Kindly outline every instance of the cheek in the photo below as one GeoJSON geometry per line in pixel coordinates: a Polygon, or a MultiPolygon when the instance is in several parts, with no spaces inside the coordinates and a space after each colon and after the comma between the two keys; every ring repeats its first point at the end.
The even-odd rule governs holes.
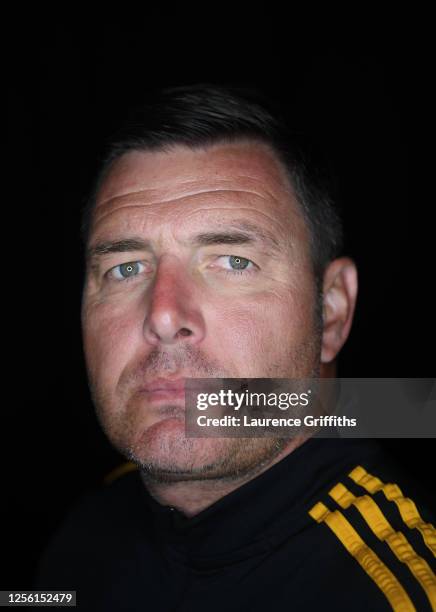
{"type": "Polygon", "coordinates": [[[238,368],[249,359],[250,363],[263,363],[276,359],[282,354],[287,356],[290,346],[299,345],[312,331],[312,324],[313,296],[308,292],[302,290],[298,292],[285,290],[278,292],[265,292],[257,295],[251,300],[232,301],[232,304],[222,303],[220,308],[216,309],[210,320],[211,338],[219,339],[220,352],[238,368]]]}
{"type": "Polygon", "coordinates": [[[116,384],[123,367],[129,360],[138,342],[138,320],[127,309],[119,310],[112,305],[104,304],[92,305],[84,310],[84,315],[82,319],[85,356],[90,373],[95,382],[107,380],[111,386],[116,384]]]}

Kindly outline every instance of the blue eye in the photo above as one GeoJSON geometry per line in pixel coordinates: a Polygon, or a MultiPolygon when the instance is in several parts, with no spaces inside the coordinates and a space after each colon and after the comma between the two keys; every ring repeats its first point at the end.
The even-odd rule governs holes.
{"type": "Polygon", "coordinates": [[[247,274],[251,273],[255,271],[256,266],[250,259],[244,258],[240,256],[230,255],[226,255],[218,257],[218,261],[221,260],[224,262],[223,271],[224,272],[230,275],[240,274],[247,274]]]}
{"type": "Polygon", "coordinates": [[[231,255],[230,257],[229,255],[229,263],[232,269],[237,270],[243,270],[247,268],[251,262],[248,259],[231,255]]]}
{"type": "Polygon", "coordinates": [[[136,276],[143,270],[144,266],[139,262],[128,262],[114,267],[110,271],[114,278],[121,281],[126,280],[132,277],[136,276]]]}

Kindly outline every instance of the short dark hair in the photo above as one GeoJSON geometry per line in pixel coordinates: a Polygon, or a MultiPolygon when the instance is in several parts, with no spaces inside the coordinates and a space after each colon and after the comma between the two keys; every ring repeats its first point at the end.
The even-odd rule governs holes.
{"type": "Polygon", "coordinates": [[[293,188],[310,231],[312,260],[315,277],[320,283],[326,265],[340,254],[342,247],[342,226],[336,205],[330,193],[326,169],[313,161],[306,137],[299,131],[292,128],[284,108],[256,88],[199,83],[201,84],[170,87],[154,91],[143,104],[132,109],[117,131],[106,141],[101,158],[100,168],[82,213],[82,237],[86,248],[92,219],[92,214],[98,192],[113,162],[124,154],[133,151],[167,151],[178,144],[194,149],[215,144],[246,140],[267,144],[274,152],[284,168],[293,188]]]}

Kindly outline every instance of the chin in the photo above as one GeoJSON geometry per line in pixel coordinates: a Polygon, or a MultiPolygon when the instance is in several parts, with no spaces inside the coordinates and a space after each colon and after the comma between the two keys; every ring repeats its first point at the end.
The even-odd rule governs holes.
{"type": "Polygon", "coordinates": [[[185,422],[179,418],[171,417],[159,421],[148,427],[135,444],[131,453],[131,459],[143,466],[147,471],[165,474],[176,474],[185,473],[188,478],[188,474],[207,472],[208,466],[214,465],[225,457],[229,441],[225,439],[211,438],[187,438],[185,432],[185,422]]]}

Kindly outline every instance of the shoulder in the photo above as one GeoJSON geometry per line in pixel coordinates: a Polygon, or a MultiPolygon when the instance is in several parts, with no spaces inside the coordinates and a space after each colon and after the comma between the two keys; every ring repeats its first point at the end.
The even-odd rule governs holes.
{"type": "Polygon", "coordinates": [[[107,565],[109,559],[122,558],[126,547],[137,541],[143,541],[146,536],[144,529],[144,515],[147,511],[141,495],[142,484],[139,473],[131,464],[123,464],[104,479],[102,485],[85,494],[72,506],[51,538],[40,559],[36,575],[36,584],[65,583],[64,576],[73,575],[77,576],[86,559],[86,566],[89,568],[107,565]]]}
{"type": "Polygon", "coordinates": [[[73,529],[77,526],[81,528],[87,525],[104,529],[107,524],[114,525],[121,524],[125,517],[132,514],[132,507],[142,504],[141,491],[141,482],[139,472],[135,465],[129,462],[125,462],[107,474],[102,480],[100,484],[80,497],[71,507],[61,525],[61,530],[73,529]]]}
{"type": "MultiPolygon", "coordinates": [[[[326,572],[335,572],[338,567],[349,568],[350,573],[357,576],[368,584],[369,589],[394,610],[436,610],[436,580],[435,576],[436,534],[434,527],[434,516],[419,490],[404,471],[388,460],[357,464],[329,487],[328,491],[310,508],[309,515],[318,525],[319,537],[325,547],[325,556],[331,563],[326,572]]],[[[384,606],[380,599],[380,610],[384,606]]]]}

